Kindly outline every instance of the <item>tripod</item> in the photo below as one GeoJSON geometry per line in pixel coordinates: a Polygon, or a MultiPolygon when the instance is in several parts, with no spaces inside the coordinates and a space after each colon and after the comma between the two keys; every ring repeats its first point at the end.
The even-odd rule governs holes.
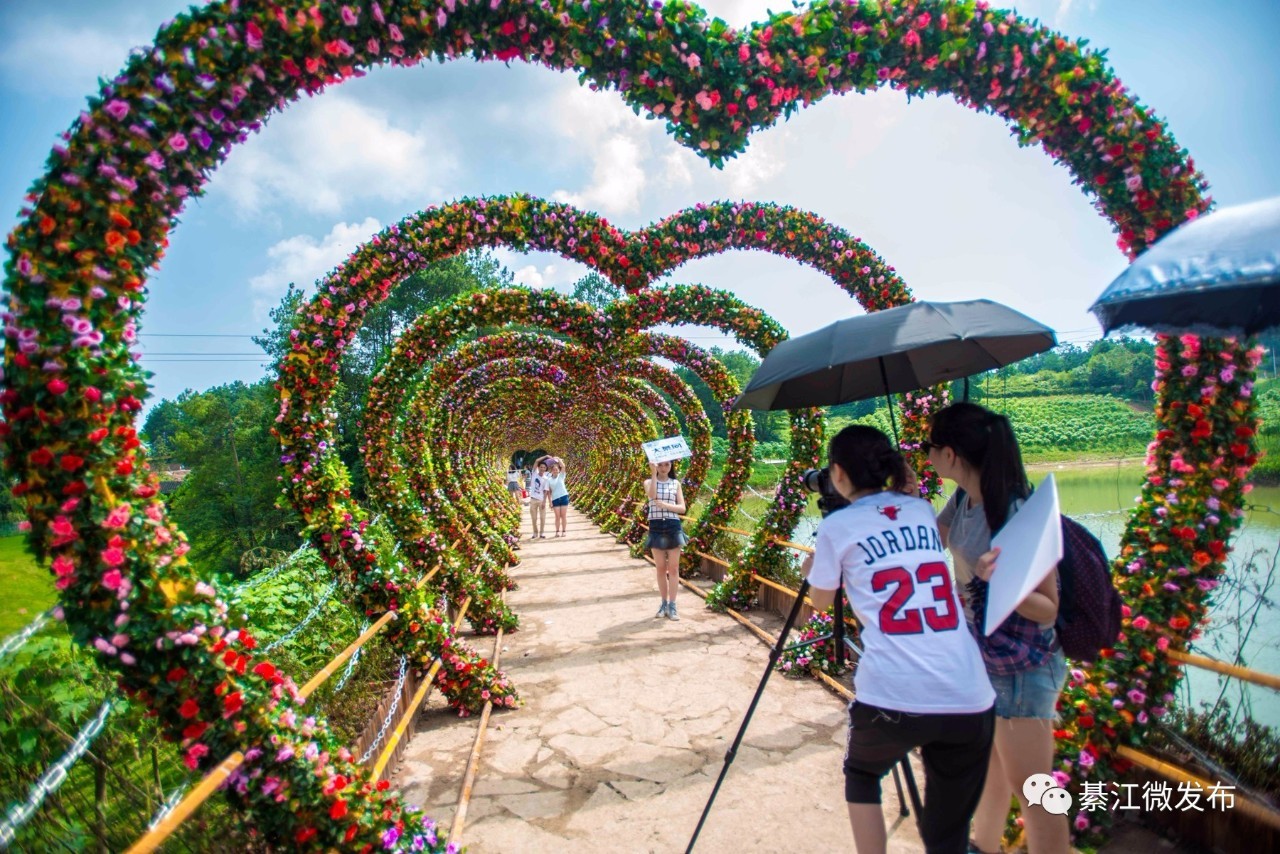
{"type": "MultiPolygon", "coordinates": [[[[726,753],[723,766],[687,847],[686,854],[691,854],[715,799],[733,761],[770,676],[782,652],[801,648],[829,639],[835,639],[837,660],[843,665],[846,645],[844,614],[843,589],[837,588],[833,610],[835,617],[832,633],[787,647],[786,642],[810,588],[809,582],[806,578],[802,583],[777,641],[771,649],[767,666],[735,738],[726,753]]],[[[908,760],[905,756],[901,762],[906,779],[908,791],[917,816],[921,814],[922,808],[918,790],[908,760]]],[[[896,766],[892,769],[900,806],[900,815],[905,817],[910,814],[903,797],[903,786],[896,766]]]]}

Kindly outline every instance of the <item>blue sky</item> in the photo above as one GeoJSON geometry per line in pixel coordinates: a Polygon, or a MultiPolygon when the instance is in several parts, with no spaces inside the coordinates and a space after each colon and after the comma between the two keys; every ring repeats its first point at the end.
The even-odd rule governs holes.
{"type": "MultiPolygon", "coordinates": [[[[814,211],[860,236],[898,268],[918,298],[943,300],[985,297],[1002,301],[1056,328],[1062,340],[1087,341],[1101,334],[1086,306],[1125,265],[1109,228],[1061,169],[1038,149],[1019,149],[1000,122],[935,97],[911,102],[893,91],[828,99],[756,137],[747,154],[718,172],[666,138],[660,125],[632,115],[614,95],[583,90],[572,77],[531,67],[459,62],[408,69],[381,69],[290,108],[232,154],[203,197],[186,208],[162,267],[150,282],[151,295],[143,325],[144,365],[154,372],[153,393],[161,397],[265,373],[251,340],[290,281],[309,285],[379,229],[428,206],[465,196],[521,191],[575,202],[632,229],[702,200],[767,199],[814,211]]],[[[1280,137],[1280,2],[1270,0],[1032,0],[1014,8],[1107,51],[1111,65],[1136,96],[1161,114],[1207,176],[1218,204],[1234,204],[1280,194],[1276,142],[1280,137]]],[[[160,23],[185,7],[171,0],[5,0],[0,6],[0,145],[0,218],[7,232],[57,133],[69,126],[100,75],[109,76],[124,64],[130,47],[149,43],[160,23]]],[[[800,334],[859,310],[845,294],[817,273],[762,254],[737,252],[688,264],[670,279],[730,289],[800,334]]],[[[585,270],[554,256],[499,253],[522,283],[567,289],[585,270]]],[[[716,0],[705,7],[734,24],[745,25],[783,2],[716,0]]],[[[707,329],[684,332],[706,346],[720,339],[707,329]]]]}

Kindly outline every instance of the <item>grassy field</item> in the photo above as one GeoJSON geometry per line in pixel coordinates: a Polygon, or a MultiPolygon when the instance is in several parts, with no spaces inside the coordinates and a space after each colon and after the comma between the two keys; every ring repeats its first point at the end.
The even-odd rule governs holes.
{"type": "Polygon", "coordinates": [[[0,637],[6,636],[25,625],[52,605],[55,600],[55,591],[48,571],[38,567],[35,561],[24,549],[23,536],[0,537],[0,590],[6,601],[6,606],[0,610],[0,637]]]}

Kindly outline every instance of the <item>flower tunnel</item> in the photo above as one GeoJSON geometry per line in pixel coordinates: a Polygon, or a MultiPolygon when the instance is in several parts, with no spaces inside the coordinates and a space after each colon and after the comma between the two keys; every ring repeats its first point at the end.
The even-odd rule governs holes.
{"type": "MultiPolygon", "coordinates": [[[[192,768],[205,769],[237,750],[245,754],[228,795],[274,843],[313,848],[377,845],[423,817],[363,771],[273,664],[207,581],[193,576],[183,535],[167,517],[133,422],[147,394],[145,374],[133,354],[148,280],[184,207],[233,149],[272,113],[377,65],[467,58],[517,60],[577,74],[665,124],[673,139],[717,165],[745,149],[749,135],[829,95],[891,87],[912,95],[939,93],[1006,122],[1022,145],[1037,145],[1065,167],[1117,231],[1120,249],[1131,257],[1176,225],[1209,209],[1204,179],[1158,117],[1125,89],[1098,52],[986,2],[814,3],[737,31],[681,0],[468,4],[445,0],[356,0],[336,8],[286,0],[271,5],[228,0],[180,14],[100,90],[53,150],[8,241],[3,392],[5,463],[31,524],[29,543],[55,575],[62,615],[77,642],[94,649],[128,695],[154,711],[192,768]]],[[[899,275],[860,240],[810,214],[759,202],[698,205],[631,234],[569,206],[518,195],[433,207],[375,236],[325,280],[298,319],[279,369],[279,434],[288,493],[333,572],[348,583],[351,606],[368,615],[397,611],[390,640],[418,668],[439,657],[453,704],[474,707],[480,686],[502,705],[517,703],[516,690],[445,623],[445,599],[476,593],[482,630],[514,620],[501,603],[515,518],[488,473],[514,448],[563,436],[566,459],[584,476],[583,509],[604,524],[638,479],[637,443],[678,424],[696,439],[701,417],[651,359],[687,365],[727,400],[733,391],[705,353],[645,336],[653,324],[706,323],[763,352],[785,331],[728,294],[696,286],[654,288],[652,283],[690,259],[730,249],[765,250],[823,270],[870,312],[911,299],[899,275]],[[338,364],[368,310],[421,265],[478,246],[549,250],[599,271],[631,295],[605,313],[546,292],[502,291],[439,307],[406,332],[370,392],[368,459],[380,509],[359,507],[333,445],[332,403],[338,364]],[[569,342],[533,355],[461,354],[472,331],[513,322],[569,342]],[[442,584],[418,583],[435,570],[442,584]]],[[[1160,337],[1156,362],[1157,433],[1148,451],[1148,479],[1124,535],[1114,574],[1127,603],[1124,634],[1111,655],[1068,681],[1058,765],[1072,785],[1112,778],[1125,767],[1112,748],[1140,737],[1163,712],[1181,670],[1167,658],[1198,633],[1243,512],[1245,481],[1257,454],[1252,386],[1260,352],[1239,341],[1160,337]]],[[[792,417],[790,468],[743,562],[766,575],[784,560],[775,539],[790,530],[804,501],[795,475],[821,458],[821,418],[804,411],[792,417]]],[[[751,441],[743,425],[715,498],[694,530],[703,543],[740,494],[751,441]]],[[[906,450],[921,437],[930,401],[915,401],[904,411],[906,450]]],[[[751,586],[738,578],[724,601],[747,601],[751,586]]],[[[606,522],[633,536],[635,518],[606,522]]]]}

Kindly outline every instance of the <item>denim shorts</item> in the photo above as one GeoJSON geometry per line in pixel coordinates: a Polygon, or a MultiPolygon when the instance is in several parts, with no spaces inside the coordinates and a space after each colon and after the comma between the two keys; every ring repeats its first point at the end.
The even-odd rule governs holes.
{"type": "Polygon", "coordinates": [[[689,541],[682,529],[681,520],[677,519],[651,519],[649,523],[649,532],[646,544],[648,548],[659,550],[670,550],[683,548],[689,541]]]}
{"type": "Polygon", "coordinates": [[[566,495],[559,498],[553,499],[552,504],[553,507],[565,507],[569,506],[570,502],[569,496],[566,495]]]}
{"type": "Polygon", "coordinates": [[[1058,697],[1064,685],[1067,671],[1065,656],[1060,648],[1051,653],[1042,665],[1029,670],[1010,675],[989,675],[990,682],[996,693],[995,712],[998,718],[1026,718],[1054,720],[1057,716],[1056,708],[1058,697]]]}

